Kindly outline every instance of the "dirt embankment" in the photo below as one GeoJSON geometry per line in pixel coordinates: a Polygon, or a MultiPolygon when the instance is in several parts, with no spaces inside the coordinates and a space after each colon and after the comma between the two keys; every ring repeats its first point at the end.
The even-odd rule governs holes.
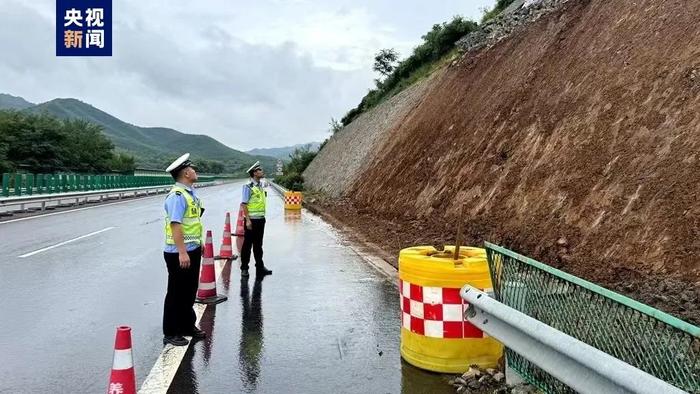
{"type": "Polygon", "coordinates": [[[487,239],[660,308],[695,323],[700,323],[700,21],[700,2],[671,0],[571,0],[557,11],[542,18],[489,49],[471,53],[432,82],[421,102],[393,131],[343,199],[328,203],[325,207],[391,252],[413,244],[452,242],[460,204],[467,204],[466,232],[472,245],[487,239]]]}

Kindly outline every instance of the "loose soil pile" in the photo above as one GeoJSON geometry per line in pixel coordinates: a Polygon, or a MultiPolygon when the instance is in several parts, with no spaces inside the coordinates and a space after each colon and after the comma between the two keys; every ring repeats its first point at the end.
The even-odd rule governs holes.
{"type": "Polygon", "coordinates": [[[323,203],[327,210],[395,255],[403,247],[419,244],[453,243],[459,207],[466,203],[465,225],[468,243],[494,242],[662,309],[691,322],[700,323],[700,104],[700,2],[669,0],[573,0],[490,48],[466,54],[461,61],[433,80],[421,102],[396,128],[343,199],[323,203]]]}

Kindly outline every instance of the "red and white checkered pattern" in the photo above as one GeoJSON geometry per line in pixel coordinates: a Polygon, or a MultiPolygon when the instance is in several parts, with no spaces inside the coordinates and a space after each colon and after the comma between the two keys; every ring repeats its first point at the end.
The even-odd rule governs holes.
{"type": "MultiPolygon", "coordinates": [[[[400,284],[402,319],[402,326],[413,333],[434,338],[452,338],[456,339],[469,338],[485,338],[486,334],[464,319],[464,313],[469,305],[460,298],[460,288],[424,287],[400,280],[400,284]]],[[[488,292],[492,289],[484,289],[488,292]]]]}
{"type": "Polygon", "coordinates": [[[301,203],[301,196],[299,195],[285,195],[284,199],[284,203],[287,205],[300,205],[301,203]]]}

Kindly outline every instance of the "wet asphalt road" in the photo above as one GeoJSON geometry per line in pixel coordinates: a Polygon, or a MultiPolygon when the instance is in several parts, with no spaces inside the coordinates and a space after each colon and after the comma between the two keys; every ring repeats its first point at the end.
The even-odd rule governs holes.
{"type": "MultiPolygon", "coordinates": [[[[284,212],[280,198],[270,188],[265,243],[265,263],[275,273],[261,282],[253,275],[247,280],[241,280],[238,260],[226,266],[219,280],[219,292],[229,295],[229,301],[206,308],[200,325],[211,336],[190,346],[170,388],[169,393],[328,393],[452,393],[445,376],[424,372],[402,362],[399,355],[399,307],[396,287],[346,246],[343,239],[330,226],[308,212],[294,213],[284,212]]],[[[142,383],[162,350],[161,318],[166,272],[162,258],[162,195],[104,207],[0,225],[0,244],[4,253],[0,282],[3,317],[0,321],[0,393],[69,392],[105,392],[111,363],[115,326],[131,325],[138,385],[142,383]],[[18,257],[79,236],[103,232],[23,258],[18,257]]],[[[205,227],[214,231],[215,247],[218,251],[226,209],[235,217],[240,199],[241,182],[199,190],[206,206],[205,227]]]]}

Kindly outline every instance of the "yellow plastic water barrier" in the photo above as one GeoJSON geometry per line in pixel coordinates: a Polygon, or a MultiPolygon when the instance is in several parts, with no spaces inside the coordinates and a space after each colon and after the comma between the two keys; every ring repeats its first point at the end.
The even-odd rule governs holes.
{"type": "Polygon", "coordinates": [[[284,208],[288,210],[300,210],[302,207],[302,192],[297,192],[289,191],[284,193],[284,208]]]}
{"type": "Polygon", "coordinates": [[[471,364],[476,364],[483,368],[495,367],[503,352],[503,345],[487,335],[464,319],[464,312],[469,305],[460,298],[459,291],[466,283],[490,293],[492,289],[485,249],[470,247],[460,247],[459,259],[454,260],[454,247],[446,246],[444,252],[437,251],[433,246],[418,246],[401,250],[399,258],[399,271],[402,320],[400,352],[404,360],[417,367],[431,371],[447,373],[463,373],[471,364]]]}

